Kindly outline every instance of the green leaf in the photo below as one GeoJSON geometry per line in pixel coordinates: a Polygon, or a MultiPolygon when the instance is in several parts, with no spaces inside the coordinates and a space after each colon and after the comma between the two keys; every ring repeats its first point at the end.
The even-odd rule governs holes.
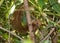
{"type": "Polygon", "coordinates": [[[58,43],[60,43],[60,40],[58,40],[58,43]]]}
{"type": "Polygon", "coordinates": [[[55,14],[58,16],[60,16],[60,14],[55,14]]]}
{"type": "Polygon", "coordinates": [[[0,7],[4,1],[5,0],[0,0],[0,7]]]}
{"type": "Polygon", "coordinates": [[[1,30],[0,33],[1,36],[3,34],[1,30]]]}
{"type": "Polygon", "coordinates": [[[14,2],[11,2],[10,8],[9,6],[8,9],[6,11],[5,15],[6,19],[8,19],[11,13],[11,10],[14,5],[14,2]]]}
{"type": "Polygon", "coordinates": [[[33,3],[36,4],[35,0],[29,0],[33,3]]]}
{"type": "Polygon", "coordinates": [[[51,5],[53,10],[59,14],[60,14],[60,4],[58,4],[56,0],[49,0],[50,5],[51,5]]]}
{"type": "Polygon", "coordinates": [[[44,2],[48,2],[48,0],[44,0],[44,2]]]}
{"type": "Polygon", "coordinates": [[[54,5],[56,2],[56,0],[49,0],[50,5],[54,5]]]}
{"type": "Polygon", "coordinates": [[[54,9],[59,15],[60,13],[60,5],[58,4],[56,4],[51,7],[53,7],[53,11],[54,9]]]}
{"type": "Polygon", "coordinates": [[[15,43],[21,43],[21,41],[17,39],[15,39],[15,43]]]}
{"type": "Polygon", "coordinates": [[[44,0],[38,0],[38,3],[41,9],[43,9],[44,5],[44,0]]]}
{"type": "Polygon", "coordinates": [[[33,42],[29,39],[25,39],[24,43],[31,43],[33,42]]]}
{"type": "Polygon", "coordinates": [[[2,35],[4,36],[3,37],[6,39],[8,39],[9,35],[6,33],[2,35]]]}

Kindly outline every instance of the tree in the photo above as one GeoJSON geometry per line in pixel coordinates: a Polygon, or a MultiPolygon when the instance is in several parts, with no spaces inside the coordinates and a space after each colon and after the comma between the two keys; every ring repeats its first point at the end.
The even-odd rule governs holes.
{"type": "Polygon", "coordinates": [[[60,37],[59,32],[60,34],[60,28],[59,30],[60,26],[60,3],[56,0],[15,0],[17,1],[11,0],[0,0],[0,27],[1,31],[0,29],[0,35],[2,42],[1,40],[2,43],[7,42],[8,43],[25,43],[23,42],[28,43],[34,43],[32,42],[37,43],[60,43],[60,39],[57,37],[60,37]],[[30,38],[29,36],[30,34],[30,38]],[[2,41],[4,41],[4,42],[3,42],[2,41]]]}

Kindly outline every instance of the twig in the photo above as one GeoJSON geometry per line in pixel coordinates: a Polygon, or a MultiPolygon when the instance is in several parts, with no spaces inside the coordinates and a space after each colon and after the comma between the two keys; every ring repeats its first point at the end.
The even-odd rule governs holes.
{"type": "Polygon", "coordinates": [[[24,6],[26,13],[27,20],[29,29],[31,40],[32,38],[33,43],[37,43],[35,41],[35,36],[32,25],[31,19],[30,15],[31,16],[29,12],[28,1],[29,0],[24,0],[24,6]]]}
{"type": "Polygon", "coordinates": [[[10,31],[4,28],[0,27],[0,29],[5,31],[18,38],[23,41],[23,39],[14,33],[13,33],[10,31]]]}
{"type": "Polygon", "coordinates": [[[39,30],[39,34],[41,34],[41,38],[39,39],[43,39],[44,37],[43,33],[40,31],[39,30]]]}
{"type": "Polygon", "coordinates": [[[50,31],[46,37],[39,43],[41,43],[47,39],[52,33],[55,29],[56,28],[52,28],[52,30],[50,30],[50,31]]]}

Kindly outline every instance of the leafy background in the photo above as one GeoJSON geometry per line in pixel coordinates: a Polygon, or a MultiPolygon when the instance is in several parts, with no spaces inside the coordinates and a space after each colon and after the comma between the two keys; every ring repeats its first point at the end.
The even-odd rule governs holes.
{"type": "MultiPolygon", "coordinates": [[[[29,11],[30,11],[31,16],[33,16],[32,20],[35,19],[39,20],[38,25],[37,25],[38,27],[37,27],[37,31],[35,32],[35,35],[36,35],[37,41],[39,43],[42,37],[41,34],[39,34],[40,31],[44,32],[42,33],[43,37],[45,37],[51,29],[51,27],[56,27],[57,35],[58,35],[58,43],[60,43],[60,3],[59,3],[59,0],[28,0],[28,3],[29,3],[29,11]]],[[[10,43],[31,43],[32,41],[30,40],[29,34],[28,35],[21,35],[22,34],[16,31],[15,29],[12,28],[11,24],[10,24],[10,19],[13,19],[13,14],[16,9],[21,9],[22,8],[22,9],[25,9],[23,8],[23,0],[0,0],[0,26],[3,27],[4,29],[9,30],[18,36],[24,39],[24,42],[22,41],[22,39],[19,39],[19,38],[15,37],[15,35],[11,35],[9,34],[9,31],[8,32],[2,29],[0,29],[0,43],[9,43],[10,42],[10,43]],[[10,35],[10,36],[9,36],[10,35]],[[9,38],[10,37],[10,38],[9,38]]],[[[27,21],[26,21],[26,16],[24,14],[22,18],[22,25],[24,26],[24,25],[26,25],[27,23],[26,23],[27,21]]],[[[49,38],[42,43],[52,43],[51,40],[49,40],[49,38]]],[[[23,13],[23,12],[22,13],[23,13]]],[[[25,14],[25,13],[24,13],[25,14]]]]}

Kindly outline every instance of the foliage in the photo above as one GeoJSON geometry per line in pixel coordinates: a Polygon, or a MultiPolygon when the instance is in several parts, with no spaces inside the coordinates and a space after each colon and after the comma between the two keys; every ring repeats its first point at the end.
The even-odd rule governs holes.
{"type": "MultiPolygon", "coordinates": [[[[52,27],[56,28],[56,30],[58,34],[59,35],[60,31],[60,2],[59,4],[57,0],[28,0],[29,6],[29,11],[32,17],[33,16],[32,18],[31,16],[32,21],[37,19],[38,20],[40,21],[38,22],[36,28],[37,26],[36,30],[37,29],[35,33],[36,37],[36,38],[38,41],[39,43],[42,37],[43,40],[42,36],[43,34],[43,38],[44,37],[48,35],[50,30],[51,30],[52,27]],[[42,31],[42,34],[38,32],[42,31]]],[[[11,31],[12,32],[16,33],[17,35],[22,37],[24,40],[25,38],[24,42],[27,43],[31,43],[31,40],[29,38],[29,34],[26,35],[20,35],[22,34],[18,32],[14,29],[12,27],[10,23],[10,19],[12,18],[13,20],[13,17],[12,17],[15,10],[18,9],[25,9],[21,6],[23,6],[23,0],[15,0],[17,1],[13,0],[0,0],[0,22],[1,24],[0,25],[5,28],[11,31]],[[14,6],[14,10],[13,8],[14,6]],[[12,9],[13,9],[13,10],[12,11],[12,9]]],[[[9,37],[9,33],[6,32],[2,30],[0,30],[0,36],[2,36],[7,43],[8,43],[9,37]]],[[[21,40],[17,39],[19,38],[13,37],[11,34],[10,36],[11,38],[10,39],[11,43],[22,43],[21,40]]],[[[21,23],[24,27],[27,23],[26,15],[22,15],[24,16],[22,18],[22,19],[21,23]]],[[[52,43],[51,40],[47,39],[42,43],[52,43]]],[[[60,43],[60,39],[58,38],[58,43],[60,43]]],[[[24,14],[26,13],[25,12],[24,10],[22,13],[24,12],[24,14]]],[[[29,31],[27,32],[29,33],[29,31]]],[[[60,36],[58,36],[59,38],[60,36]]]]}

